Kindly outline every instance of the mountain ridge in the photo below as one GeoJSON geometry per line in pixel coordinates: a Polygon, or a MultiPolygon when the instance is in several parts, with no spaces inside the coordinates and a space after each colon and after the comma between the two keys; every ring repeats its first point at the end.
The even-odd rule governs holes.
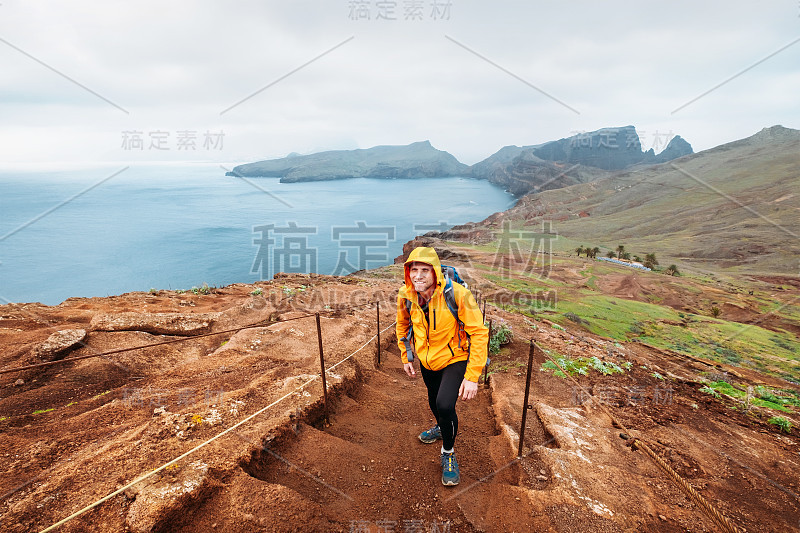
{"type": "Polygon", "coordinates": [[[532,190],[561,187],[592,180],[605,175],[605,171],[617,170],[637,164],[658,163],[692,153],[691,145],[678,136],[674,137],[663,152],[655,156],[653,149],[643,152],[634,125],[614,128],[605,128],[539,144],[519,147],[514,145],[505,146],[489,157],[471,166],[466,165],[447,152],[434,148],[428,140],[415,142],[407,145],[381,145],[365,149],[326,151],[303,155],[293,152],[284,157],[239,165],[225,175],[239,177],[278,177],[283,183],[356,178],[414,178],[464,176],[487,180],[505,188],[514,195],[521,196],[532,190]],[[562,163],[586,167],[566,177],[562,163]]]}

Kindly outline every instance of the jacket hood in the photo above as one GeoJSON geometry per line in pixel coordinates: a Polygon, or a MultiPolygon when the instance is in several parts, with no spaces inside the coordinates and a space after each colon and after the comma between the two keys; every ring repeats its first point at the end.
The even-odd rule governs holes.
{"type": "Polygon", "coordinates": [[[410,253],[408,258],[404,264],[404,273],[406,288],[411,291],[414,291],[413,284],[410,279],[410,267],[412,262],[420,262],[428,264],[433,267],[435,279],[435,284],[437,288],[441,286],[442,281],[441,276],[441,262],[434,248],[428,247],[417,247],[410,253]]]}

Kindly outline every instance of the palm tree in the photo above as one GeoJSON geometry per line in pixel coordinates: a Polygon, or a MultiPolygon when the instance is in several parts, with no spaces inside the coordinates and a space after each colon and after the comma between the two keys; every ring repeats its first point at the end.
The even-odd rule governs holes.
{"type": "Polygon", "coordinates": [[[617,250],[617,258],[620,259],[622,258],[622,254],[625,252],[625,248],[624,245],[618,245],[617,250]]]}
{"type": "Polygon", "coordinates": [[[609,258],[614,258],[615,256],[615,252],[610,250],[606,255],[609,258]]]}
{"type": "Polygon", "coordinates": [[[580,257],[580,254],[584,252],[585,251],[587,252],[587,257],[588,255],[588,249],[586,249],[586,251],[582,245],[577,248],[576,249],[575,251],[578,257],[580,257]]]}
{"type": "Polygon", "coordinates": [[[681,274],[680,273],[677,266],[673,264],[672,263],[665,271],[666,274],[673,276],[678,276],[681,274]]]}
{"type": "Polygon", "coordinates": [[[641,262],[641,258],[637,255],[634,255],[633,258],[633,260],[637,262],[641,262]]]}
{"type": "Polygon", "coordinates": [[[631,254],[627,252],[623,252],[621,255],[621,259],[628,260],[630,260],[631,256],[631,254]]]}
{"type": "Polygon", "coordinates": [[[595,247],[591,250],[592,254],[592,258],[596,258],[597,255],[600,251],[601,250],[597,247],[595,247]]]}
{"type": "Polygon", "coordinates": [[[654,253],[648,253],[645,257],[643,264],[646,267],[652,269],[657,265],[659,264],[654,253]]]}

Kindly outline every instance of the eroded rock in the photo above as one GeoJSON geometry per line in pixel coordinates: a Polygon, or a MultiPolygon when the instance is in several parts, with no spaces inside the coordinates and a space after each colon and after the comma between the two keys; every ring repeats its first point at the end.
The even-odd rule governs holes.
{"type": "Polygon", "coordinates": [[[140,313],[126,312],[117,314],[105,314],[97,315],[92,319],[90,327],[94,330],[105,331],[140,331],[165,335],[187,335],[208,333],[214,323],[219,317],[219,313],[188,314],[174,313],[140,313]]]}
{"type": "Polygon", "coordinates": [[[207,496],[212,491],[215,484],[209,478],[207,465],[200,461],[195,461],[183,467],[174,475],[167,473],[159,480],[138,490],[135,495],[135,501],[130,505],[126,518],[126,524],[131,531],[137,533],[145,533],[155,530],[168,523],[179,513],[191,508],[207,496]]]}

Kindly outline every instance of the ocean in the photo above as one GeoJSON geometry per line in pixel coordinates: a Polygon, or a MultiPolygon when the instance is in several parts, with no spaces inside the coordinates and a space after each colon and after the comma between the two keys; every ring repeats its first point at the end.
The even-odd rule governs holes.
{"type": "Polygon", "coordinates": [[[458,177],[419,179],[359,179],[283,184],[276,178],[229,178],[219,165],[135,165],[52,172],[0,171],[0,302],[39,302],[54,306],[69,297],[105,296],[154,289],[187,289],[204,284],[216,286],[270,279],[276,271],[339,274],[391,264],[405,242],[425,233],[484,218],[513,205],[515,199],[504,190],[485,181],[458,177]]]}

